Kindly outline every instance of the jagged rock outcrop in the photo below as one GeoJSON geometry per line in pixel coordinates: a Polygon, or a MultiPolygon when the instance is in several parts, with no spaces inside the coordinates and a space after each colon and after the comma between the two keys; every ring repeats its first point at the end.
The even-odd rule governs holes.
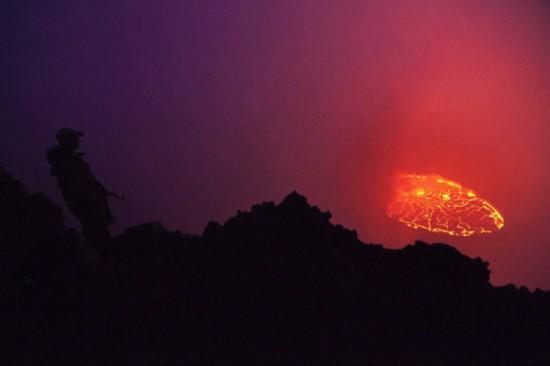
{"type": "Polygon", "coordinates": [[[82,365],[208,365],[253,364],[299,365],[311,363],[389,365],[483,365],[547,365],[550,359],[550,295],[542,290],[533,292],[513,286],[494,287],[490,284],[488,262],[467,257],[449,245],[418,242],[396,251],[360,242],[355,231],[330,223],[331,214],[310,205],[305,197],[293,191],[279,204],[268,202],[252,206],[252,210],[238,213],[223,224],[210,222],[200,237],[167,230],[159,223],[149,223],[130,228],[115,238],[101,258],[90,259],[91,250],[75,231],[64,228],[62,211],[42,194],[31,194],[0,168],[0,290],[5,318],[0,331],[6,351],[0,355],[0,364],[35,365],[77,364],[82,365]]]}
{"type": "Polygon", "coordinates": [[[62,210],[42,193],[31,194],[26,191],[21,183],[10,176],[5,170],[0,167],[0,283],[7,289],[14,290],[14,286],[49,286],[51,279],[62,280],[67,272],[75,270],[74,251],[77,246],[78,237],[75,232],[66,230],[63,222],[64,218],[62,210]]]}

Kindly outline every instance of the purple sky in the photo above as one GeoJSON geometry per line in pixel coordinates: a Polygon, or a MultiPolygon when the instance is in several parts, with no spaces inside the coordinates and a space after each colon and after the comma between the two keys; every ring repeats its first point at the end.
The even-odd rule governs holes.
{"type": "Polygon", "coordinates": [[[451,243],[467,254],[490,260],[494,284],[512,283],[550,289],[550,170],[550,70],[550,4],[543,1],[321,1],[143,1],[19,1],[3,0],[1,13],[4,81],[1,88],[0,163],[34,191],[45,191],[61,203],[53,178],[49,176],[44,154],[58,128],[69,126],[86,131],[82,148],[97,177],[112,190],[126,194],[128,200],[111,204],[118,220],[115,230],[146,221],[161,220],[170,228],[199,234],[210,219],[224,221],[236,211],[265,200],[278,201],[294,188],[307,195],[313,203],[334,213],[334,221],[356,229],[363,240],[398,248],[417,238],[451,243]],[[506,221],[503,231],[491,235],[460,239],[412,230],[388,219],[385,210],[391,196],[392,178],[396,172],[437,173],[471,187],[501,210],[506,221]]]}

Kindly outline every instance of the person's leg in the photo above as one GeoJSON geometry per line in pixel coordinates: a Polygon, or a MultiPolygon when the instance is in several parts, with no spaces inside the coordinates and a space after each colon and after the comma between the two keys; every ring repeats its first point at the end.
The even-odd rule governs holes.
{"type": "Polygon", "coordinates": [[[90,245],[94,247],[98,252],[104,251],[108,246],[111,239],[108,223],[100,222],[94,220],[86,221],[82,220],[83,235],[84,237],[90,245]]]}

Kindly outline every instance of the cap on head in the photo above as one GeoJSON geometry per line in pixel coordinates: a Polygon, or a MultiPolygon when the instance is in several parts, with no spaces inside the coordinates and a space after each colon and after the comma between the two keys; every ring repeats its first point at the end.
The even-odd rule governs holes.
{"type": "Polygon", "coordinates": [[[74,148],[78,148],[79,142],[80,137],[84,136],[84,133],[70,128],[63,128],[57,132],[56,137],[58,143],[62,146],[74,148]]]}

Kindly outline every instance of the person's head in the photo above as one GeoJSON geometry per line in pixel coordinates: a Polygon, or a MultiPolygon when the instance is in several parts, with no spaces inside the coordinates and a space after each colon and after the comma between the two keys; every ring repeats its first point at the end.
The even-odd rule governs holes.
{"type": "Polygon", "coordinates": [[[84,134],[83,132],[77,131],[70,128],[63,128],[57,132],[56,136],[57,142],[58,140],[59,145],[65,148],[73,150],[77,150],[80,146],[80,139],[84,134]]]}

